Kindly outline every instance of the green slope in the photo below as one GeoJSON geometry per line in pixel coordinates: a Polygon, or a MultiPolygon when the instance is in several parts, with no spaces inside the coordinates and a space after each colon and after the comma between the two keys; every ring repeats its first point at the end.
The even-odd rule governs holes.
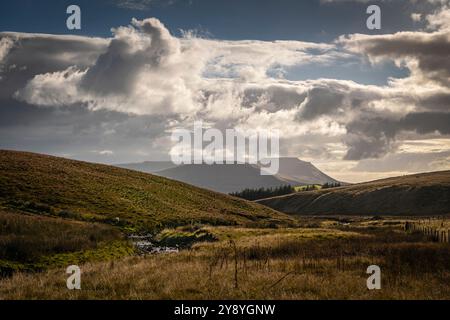
{"type": "Polygon", "coordinates": [[[164,227],[196,223],[236,225],[268,226],[278,224],[288,224],[293,221],[287,216],[264,206],[195,187],[179,182],[148,174],[106,165],[95,164],[31,153],[11,151],[0,151],[0,207],[28,212],[87,221],[95,221],[118,225],[131,231],[143,229],[149,232],[164,227]]]}

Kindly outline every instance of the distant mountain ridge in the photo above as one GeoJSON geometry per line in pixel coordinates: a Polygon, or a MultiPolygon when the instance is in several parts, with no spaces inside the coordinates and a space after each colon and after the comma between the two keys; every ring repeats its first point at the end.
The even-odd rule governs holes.
{"type": "Polygon", "coordinates": [[[245,164],[214,164],[210,165],[206,164],[191,164],[178,166],[170,162],[147,162],[131,164],[122,164],[117,166],[134,170],[152,173],[160,176],[180,181],[200,187],[223,193],[239,192],[245,189],[272,188],[287,185],[295,186],[300,185],[315,184],[338,183],[338,181],[325,174],[309,162],[302,161],[297,158],[279,158],[279,173],[276,175],[261,175],[261,167],[257,165],[245,164]]]}

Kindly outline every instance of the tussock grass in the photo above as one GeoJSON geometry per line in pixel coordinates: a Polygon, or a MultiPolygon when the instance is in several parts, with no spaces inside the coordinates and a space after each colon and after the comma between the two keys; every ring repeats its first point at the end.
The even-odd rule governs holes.
{"type": "Polygon", "coordinates": [[[108,263],[88,263],[82,266],[82,291],[68,291],[65,287],[66,276],[63,269],[56,269],[37,275],[18,274],[0,282],[0,298],[17,299],[43,298],[48,299],[450,299],[450,245],[429,242],[420,235],[406,233],[391,225],[363,228],[357,223],[346,230],[330,228],[318,229],[274,229],[270,230],[218,227],[208,227],[209,231],[217,236],[219,241],[211,243],[198,243],[178,254],[131,257],[108,263]],[[369,291],[366,286],[366,268],[372,264],[380,265],[382,272],[382,290],[369,291]]]}
{"type": "Polygon", "coordinates": [[[184,248],[185,247],[189,247],[196,243],[203,242],[213,242],[218,240],[216,236],[207,230],[199,226],[193,227],[186,226],[175,229],[166,229],[159,233],[155,239],[159,245],[164,246],[175,247],[175,246],[184,248]]]}
{"type": "Polygon", "coordinates": [[[132,253],[132,248],[124,238],[120,230],[106,225],[87,223],[56,218],[22,214],[15,212],[0,211],[0,276],[8,276],[17,271],[37,271],[58,265],[68,265],[72,262],[80,263],[118,257],[132,253]]]}
{"type": "Polygon", "coordinates": [[[26,215],[15,213],[8,213],[0,211],[0,259],[22,262],[31,262],[36,260],[45,255],[77,251],[95,248],[100,241],[108,242],[124,238],[118,230],[105,225],[82,223],[53,218],[26,215]]]}

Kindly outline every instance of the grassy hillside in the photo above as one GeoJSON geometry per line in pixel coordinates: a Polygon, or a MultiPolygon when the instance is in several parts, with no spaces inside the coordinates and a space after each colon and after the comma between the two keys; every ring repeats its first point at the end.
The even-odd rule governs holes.
{"type": "Polygon", "coordinates": [[[122,168],[148,173],[155,173],[164,170],[172,168],[177,167],[177,165],[169,161],[144,161],[146,162],[134,163],[116,164],[115,166],[122,168]]]}
{"type": "Polygon", "coordinates": [[[260,205],[195,187],[179,182],[152,175],[105,165],[95,164],[31,153],[8,151],[0,151],[0,206],[7,210],[13,210],[85,221],[101,222],[116,225],[131,231],[142,229],[150,231],[169,226],[174,226],[192,223],[201,223],[221,225],[245,225],[264,226],[291,223],[290,217],[260,205]]]}
{"type": "Polygon", "coordinates": [[[291,195],[260,200],[257,202],[289,214],[320,215],[342,214],[349,215],[437,215],[450,214],[450,171],[444,171],[391,178],[337,188],[307,192],[303,192],[291,195]]]}

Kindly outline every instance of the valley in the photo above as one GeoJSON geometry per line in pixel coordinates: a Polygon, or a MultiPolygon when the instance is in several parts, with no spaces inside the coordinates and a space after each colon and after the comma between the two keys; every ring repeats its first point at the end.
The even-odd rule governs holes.
{"type": "Polygon", "coordinates": [[[450,244],[426,230],[449,232],[448,197],[444,196],[449,184],[448,172],[424,174],[314,191],[299,191],[294,194],[251,202],[158,176],[125,169],[24,152],[0,151],[0,299],[450,299],[450,244]],[[82,271],[81,290],[68,290],[66,286],[66,267],[77,264],[82,271]],[[382,290],[368,290],[366,269],[371,265],[380,265],[382,290]],[[379,190],[392,190],[402,191],[403,198],[394,193],[395,205],[385,196],[382,202],[386,212],[372,204],[369,212],[363,204],[371,199],[379,201],[379,190]],[[421,206],[416,203],[409,204],[420,211],[398,210],[413,197],[418,197],[417,193],[427,195],[419,198],[421,206]],[[345,210],[346,197],[352,196],[355,213],[345,210]],[[304,197],[311,200],[296,210],[304,197]],[[283,206],[284,201],[293,207],[292,211],[283,206]],[[375,192],[375,196],[366,196],[365,192],[375,192]],[[308,211],[314,204],[317,211],[308,211]],[[332,196],[339,200],[328,200],[332,196]]]}

